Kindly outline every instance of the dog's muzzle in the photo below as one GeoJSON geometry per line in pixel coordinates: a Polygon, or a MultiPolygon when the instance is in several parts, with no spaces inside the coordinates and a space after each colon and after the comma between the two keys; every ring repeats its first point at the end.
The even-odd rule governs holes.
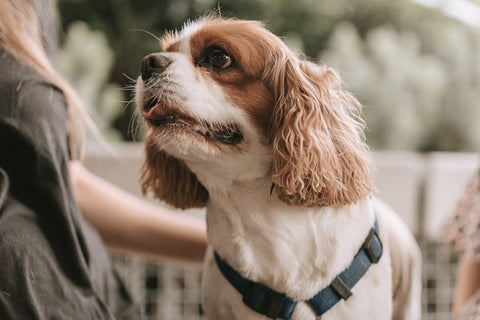
{"type": "Polygon", "coordinates": [[[168,67],[172,62],[171,60],[160,53],[153,53],[143,58],[142,63],[141,70],[142,74],[141,76],[143,81],[147,81],[155,74],[162,74],[168,67]]]}

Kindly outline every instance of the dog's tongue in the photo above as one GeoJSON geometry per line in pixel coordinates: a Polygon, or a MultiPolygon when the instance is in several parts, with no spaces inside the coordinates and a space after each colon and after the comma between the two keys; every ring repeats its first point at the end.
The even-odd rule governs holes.
{"type": "Polygon", "coordinates": [[[145,113],[145,117],[152,121],[161,120],[165,120],[179,123],[190,127],[194,130],[200,133],[205,134],[207,130],[206,128],[195,121],[191,118],[180,113],[176,112],[172,113],[172,110],[164,106],[164,104],[160,103],[155,105],[149,110],[145,113]]]}
{"type": "Polygon", "coordinates": [[[146,117],[152,119],[158,119],[163,118],[167,116],[169,112],[164,106],[163,104],[159,103],[148,110],[147,114],[146,112],[146,117]]]}

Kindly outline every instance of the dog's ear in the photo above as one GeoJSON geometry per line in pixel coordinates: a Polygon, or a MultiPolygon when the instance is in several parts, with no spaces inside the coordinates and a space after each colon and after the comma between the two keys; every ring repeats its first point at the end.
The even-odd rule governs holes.
{"type": "Polygon", "coordinates": [[[198,180],[195,174],[188,169],[182,162],[160,150],[154,143],[152,138],[148,136],[145,141],[145,160],[141,172],[141,181],[142,191],[144,195],[150,192],[158,199],[163,201],[177,208],[183,209],[204,207],[209,197],[208,192],[202,184],[198,180]]]}
{"type": "Polygon", "coordinates": [[[342,91],[339,77],[333,70],[309,62],[301,61],[292,55],[276,61],[266,70],[271,70],[265,76],[274,97],[275,102],[269,134],[273,149],[273,184],[280,199],[290,205],[304,207],[339,206],[358,202],[373,192],[370,161],[368,148],[364,142],[363,123],[358,114],[361,108],[357,100],[347,93],[342,91]]]}

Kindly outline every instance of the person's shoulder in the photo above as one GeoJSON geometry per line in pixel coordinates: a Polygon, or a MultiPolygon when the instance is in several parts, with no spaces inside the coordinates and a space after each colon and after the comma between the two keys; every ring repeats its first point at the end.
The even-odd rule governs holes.
{"type": "Polygon", "coordinates": [[[31,141],[38,141],[51,136],[56,135],[62,137],[66,134],[65,130],[68,114],[68,109],[65,97],[59,89],[41,76],[36,71],[29,67],[22,64],[12,57],[7,54],[0,52],[0,92],[0,134],[7,132],[11,134],[15,133],[31,141]]]}
{"type": "Polygon", "coordinates": [[[55,114],[58,112],[66,114],[66,105],[65,98],[60,89],[42,76],[34,69],[22,63],[4,51],[0,51],[0,70],[3,70],[0,74],[0,105],[2,105],[0,111],[4,117],[11,115],[15,117],[26,115],[29,117],[33,112],[37,118],[46,113],[48,117],[53,116],[49,111],[55,114]]]}
{"type": "Polygon", "coordinates": [[[20,62],[8,53],[4,51],[0,50],[0,70],[3,70],[0,74],[0,89],[7,88],[13,88],[15,89],[19,82],[23,80],[42,81],[42,77],[34,70],[30,67],[20,62]]]}

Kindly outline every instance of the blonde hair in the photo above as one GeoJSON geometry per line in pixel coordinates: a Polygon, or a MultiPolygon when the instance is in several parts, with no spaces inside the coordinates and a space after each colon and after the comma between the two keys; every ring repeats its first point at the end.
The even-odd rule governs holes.
{"type": "MultiPolygon", "coordinates": [[[[49,30],[42,30],[40,18],[33,3],[34,0],[0,0],[0,49],[6,52],[23,64],[32,68],[61,90],[65,96],[68,106],[68,116],[67,127],[69,139],[69,146],[72,159],[79,159],[83,157],[85,147],[86,135],[85,124],[94,130],[95,127],[82,102],[73,89],[61,76],[55,68],[50,55],[47,51],[47,36],[45,33],[49,30]]],[[[56,4],[56,0],[43,0],[42,5],[51,5],[53,9],[56,4]]]]}

